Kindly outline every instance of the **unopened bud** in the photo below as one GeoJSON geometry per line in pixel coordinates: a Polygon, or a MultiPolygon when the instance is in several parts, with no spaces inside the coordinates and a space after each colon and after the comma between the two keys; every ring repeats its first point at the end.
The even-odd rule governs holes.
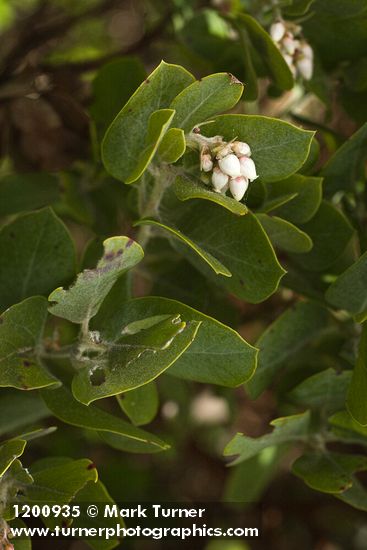
{"type": "Polygon", "coordinates": [[[217,167],[215,167],[213,171],[212,178],[212,184],[216,192],[221,192],[226,185],[228,185],[229,176],[225,174],[217,167]]]}
{"type": "Polygon", "coordinates": [[[235,200],[239,201],[242,199],[246,192],[249,184],[247,178],[246,178],[242,176],[238,176],[240,177],[232,178],[231,177],[229,185],[232,196],[235,200]]]}
{"type": "Polygon", "coordinates": [[[295,52],[296,50],[299,46],[299,41],[294,39],[292,36],[285,36],[282,42],[282,45],[286,53],[292,56],[295,52]]]}
{"type": "Polygon", "coordinates": [[[287,64],[294,78],[296,75],[296,70],[293,57],[287,54],[284,54],[283,57],[287,64]]]}
{"type": "Polygon", "coordinates": [[[210,172],[213,168],[213,162],[211,157],[210,154],[203,154],[205,155],[201,155],[201,170],[205,172],[210,172]]]}
{"type": "Polygon", "coordinates": [[[309,80],[312,78],[313,70],[313,60],[307,57],[303,57],[299,59],[298,59],[296,63],[297,70],[298,70],[300,74],[305,80],[309,80]]]}
{"type": "Polygon", "coordinates": [[[218,163],[221,170],[226,174],[231,177],[236,177],[241,175],[241,171],[240,162],[237,156],[233,154],[230,154],[225,157],[221,159],[220,159],[218,163]]]}
{"type": "Polygon", "coordinates": [[[303,41],[300,45],[300,52],[302,56],[310,59],[313,60],[313,50],[312,48],[307,42],[303,41]]]}
{"type": "Polygon", "coordinates": [[[239,159],[240,165],[241,175],[246,178],[250,180],[251,182],[255,180],[258,176],[256,172],[256,167],[254,161],[248,157],[244,156],[243,156],[239,159]]]}
{"type": "Polygon", "coordinates": [[[271,25],[270,30],[270,35],[274,42],[280,42],[284,35],[286,30],[284,24],[280,21],[278,21],[271,25]]]}
{"type": "Polygon", "coordinates": [[[247,156],[251,156],[251,151],[250,147],[247,143],[238,141],[234,141],[232,145],[233,152],[239,157],[244,155],[247,156]]]}

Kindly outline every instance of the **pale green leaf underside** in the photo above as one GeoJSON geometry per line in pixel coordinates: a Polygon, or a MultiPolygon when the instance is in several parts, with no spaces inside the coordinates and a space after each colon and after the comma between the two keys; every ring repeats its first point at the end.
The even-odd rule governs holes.
{"type": "Polygon", "coordinates": [[[81,323],[92,318],[97,312],[104,299],[114,284],[122,274],[137,264],[143,257],[143,251],[139,244],[127,237],[112,237],[104,241],[104,255],[98,263],[96,268],[92,270],[85,270],[79,274],[75,283],[67,290],[59,288],[52,292],[48,300],[55,303],[48,308],[52,314],[69,320],[75,323],[81,323]]]}
{"type": "Polygon", "coordinates": [[[136,389],[117,396],[117,399],[121,408],[135,426],[139,426],[147,424],[151,422],[157,414],[159,405],[159,399],[157,387],[154,381],[144,385],[136,389]]]}

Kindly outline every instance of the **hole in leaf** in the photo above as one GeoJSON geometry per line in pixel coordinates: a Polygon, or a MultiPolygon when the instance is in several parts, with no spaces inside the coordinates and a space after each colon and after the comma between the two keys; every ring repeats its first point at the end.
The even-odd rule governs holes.
{"type": "Polygon", "coordinates": [[[106,381],[106,377],[105,370],[101,367],[97,367],[92,372],[91,371],[89,376],[91,384],[94,386],[101,386],[106,381]]]}

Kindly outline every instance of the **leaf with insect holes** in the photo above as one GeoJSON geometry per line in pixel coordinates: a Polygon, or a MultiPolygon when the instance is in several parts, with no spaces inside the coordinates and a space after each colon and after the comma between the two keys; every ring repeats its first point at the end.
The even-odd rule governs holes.
{"type": "Polygon", "coordinates": [[[47,300],[42,297],[33,297],[13,306],[4,312],[0,318],[0,387],[12,387],[27,390],[58,384],[57,380],[48,372],[39,356],[39,349],[47,317],[47,300]]]}
{"type": "MultiPolygon", "coordinates": [[[[106,323],[100,324],[97,319],[93,326],[98,332],[101,339],[88,350],[88,345],[78,361],[78,370],[71,385],[74,397],[84,404],[88,404],[95,400],[129,391],[152,381],[172,365],[185,351],[192,343],[200,326],[200,322],[192,321],[184,322],[178,313],[171,315],[156,315],[150,318],[143,317],[139,322],[135,319],[129,320],[122,318],[121,324],[116,324],[113,331],[106,331],[106,323]]],[[[126,302],[122,309],[118,303],[119,310],[126,311],[126,302]]]]}
{"type": "Polygon", "coordinates": [[[257,362],[257,350],[243,339],[236,331],[214,319],[195,310],[177,301],[158,297],[148,297],[131,300],[125,303],[123,309],[117,304],[103,305],[97,317],[93,322],[93,326],[102,328],[106,339],[111,339],[125,325],[140,320],[144,320],[146,316],[169,315],[179,312],[180,318],[187,323],[199,323],[200,327],[191,344],[183,353],[176,357],[168,372],[178,377],[205,383],[209,383],[232,387],[237,387],[253,376],[257,362]],[[224,354],[229,361],[223,361],[224,354]]]}
{"type": "Polygon", "coordinates": [[[140,245],[127,237],[112,237],[104,241],[104,254],[98,263],[96,268],[92,270],[85,270],[79,274],[75,284],[68,289],[59,288],[53,291],[49,297],[49,301],[54,303],[48,308],[52,314],[69,320],[75,323],[87,322],[96,314],[104,299],[122,274],[133,267],[142,259],[144,254],[140,245]]]}

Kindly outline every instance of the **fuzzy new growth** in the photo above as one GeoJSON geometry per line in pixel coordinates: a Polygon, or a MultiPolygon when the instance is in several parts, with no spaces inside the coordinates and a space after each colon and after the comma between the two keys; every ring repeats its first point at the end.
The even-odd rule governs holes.
{"type": "Polygon", "coordinates": [[[250,182],[254,181],[258,177],[254,161],[250,158],[251,154],[250,146],[246,142],[237,141],[225,142],[221,136],[216,136],[209,138],[201,135],[200,132],[194,130],[188,137],[188,143],[197,148],[200,147],[200,166],[203,173],[203,180],[206,184],[211,185],[214,191],[224,194],[229,190],[235,200],[241,201],[247,190],[250,182]]]}
{"type": "Polygon", "coordinates": [[[311,80],[313,72],[313,50],[303,37],[301,27],[291,22],[286,22],[283,20],[278,20],[270,26],[270,34],[273,40],[282,54],[290,69],[294,77],[300,76],[306,80],[311,80]]]}

